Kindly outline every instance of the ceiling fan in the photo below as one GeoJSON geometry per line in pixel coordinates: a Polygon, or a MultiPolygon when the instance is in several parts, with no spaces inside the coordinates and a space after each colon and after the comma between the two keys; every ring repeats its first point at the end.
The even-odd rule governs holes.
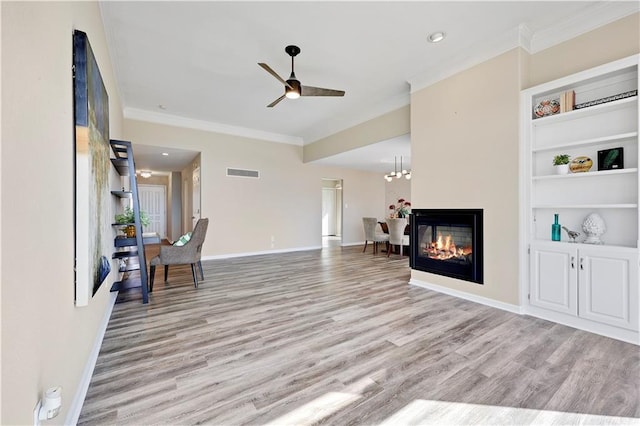
{"type": "Polygon", "coordinates": [[[296,77],[294,71],[294,57],[300,53],[301,51],[299,47],[294,45],[290,45],[285,48],[285,52],[291,56],[291,73],[289,79],[286,81],[282,78],[271,68],[265,63],[257,63],[260,66],[273,76],[285,86],[285,93],[280,97],[266,107],[272,107],[276,105],[286,97],[291,99],[295,99],[301,96],[344,96],[345,91],[307,86],[303,86],[296,77]]]}

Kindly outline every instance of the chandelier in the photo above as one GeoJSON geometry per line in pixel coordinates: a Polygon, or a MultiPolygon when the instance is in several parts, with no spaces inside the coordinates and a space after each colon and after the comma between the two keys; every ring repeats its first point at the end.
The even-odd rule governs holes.
{"type": "Polygon", "coordinates": [[[398,179],[404,176],[407,180],[411,179],[411,170],[407,170],[403,168],[402,161],[403,163],[403,158],[401,155],[400,160],[400,171],[398,171],[397,166],[397,157],[394,157],[394,171],[384,175],[384,177],[387,182],[391,182],[394,178],[398,179]]]}

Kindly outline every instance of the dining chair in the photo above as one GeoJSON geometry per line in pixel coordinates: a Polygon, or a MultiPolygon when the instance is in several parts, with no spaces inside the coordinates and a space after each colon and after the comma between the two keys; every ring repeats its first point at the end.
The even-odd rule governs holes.
{"type": "Polygon", "coordinates": [[[385,243],[389,241],[389,235],[377,231],[377,227],[378,223],[376,218],[368,217],[362,217],[365,235],[365,245],[363,250],[363,254],[366,251],[367,245],[370,240],[373,245],[373,254],[377,254],[377,244],[381,242],[385,242],[385,243]]]}
{"type": "Polygon", "coordinates": [[[207,218],[200,218],[197,222],[189,240],[183,245],[179,246],[175,245],[161,246],[159,255],[150,260],[150,292],[153,288],[156,266],[159,265],[164,265],[164,281],[167,282],[169,265],[190,264],[191,268],[194,285],[197,289],[198,285],[197,269],[199,269],[201,279],[204,280],[203,271],[201,261],[201,251],[203,243],[205,239],[209,221],[207,218]]]}
{"type": "Polygon", "coordinates": [[[387,251],[387,256],[389,256],[392,250],[392,246],[400,246],[399,252],[402,257],[403,253],[403,246],[408,246],[410,242],[410,236],[405,234],[405,229],[407,225],[407,218],[387,218],[386,221],[388,226],[389,232],[389,243],[390,247],[387,251]]]}

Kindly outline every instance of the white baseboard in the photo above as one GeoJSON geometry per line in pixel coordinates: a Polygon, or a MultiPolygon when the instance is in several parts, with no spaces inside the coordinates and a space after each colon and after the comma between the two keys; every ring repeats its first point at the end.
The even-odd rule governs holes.
{"type": "Polygon", "coordinates": [[[110,298],[108,306],[104,316],[98,328],[92,350],[88,358],[83,371],[80,382],[77,388],[65,420],[65,425],[76,425],[78,421],[89,386],[101,347],[103,340],[113,309],[118,293],[113,291],[110,298]]]}
{"type": "Polygon", "coordinates": [[[200,260],[213,260],[234,258],[261,255],[270,254],[274,254],[292,252],[302,251],[317,250],[322,249],[322,246],[312,246],[310,247],[303,247],[284,249],[264,250],[266,251],[251,252],[235,253],[218,255],[208,256],[202,256],[200,260]]]}
{"type": "Polygon", "coordinates": [[[609,325],[558,312],[554,312],[549,310],[529,305],[524,307],[524,314],[550,321],[570,327],[622,341],[640,346],[640,332],[621,328],[609,325]]]}
{"type": "Polygon", "coordinates": [[[342,247],[355,246],[364,246],[365,243],[363,242],[353,242],[349,243],[342,243],[341,245],[342,247]]]}
{"type": "Polygon", "coordinates": [[[520,306],[511,304],[465,292],[434,284],[411,278],[409,284],[424,288],[449,295],[474,302],[510,312],[518,314],[522,314],[523,312],[520,306]]]}

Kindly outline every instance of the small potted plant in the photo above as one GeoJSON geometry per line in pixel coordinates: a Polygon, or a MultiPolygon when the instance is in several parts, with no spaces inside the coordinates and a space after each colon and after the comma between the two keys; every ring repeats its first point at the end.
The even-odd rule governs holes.
{"type": "MultiPolygon", "coordinates": [[[[115,215],[115,223],[118,224],[125,225],[122,229],[126,236],[131,238],[136,236],[135,220],[134,211],[130,207],[126,207],[123,213],[115,215]]],[[[140,222],[142,226],[150,226],[150,219],[146,213],[141,210],[140,213],[140,222]]]]}
{"type": "Polygon", "coordinates": [[[555,166],[557,174],[567,174],[569,171],[570,156],[567,154],[559,154],[554,156],[553,161],[553,165],[555,166]]]}

